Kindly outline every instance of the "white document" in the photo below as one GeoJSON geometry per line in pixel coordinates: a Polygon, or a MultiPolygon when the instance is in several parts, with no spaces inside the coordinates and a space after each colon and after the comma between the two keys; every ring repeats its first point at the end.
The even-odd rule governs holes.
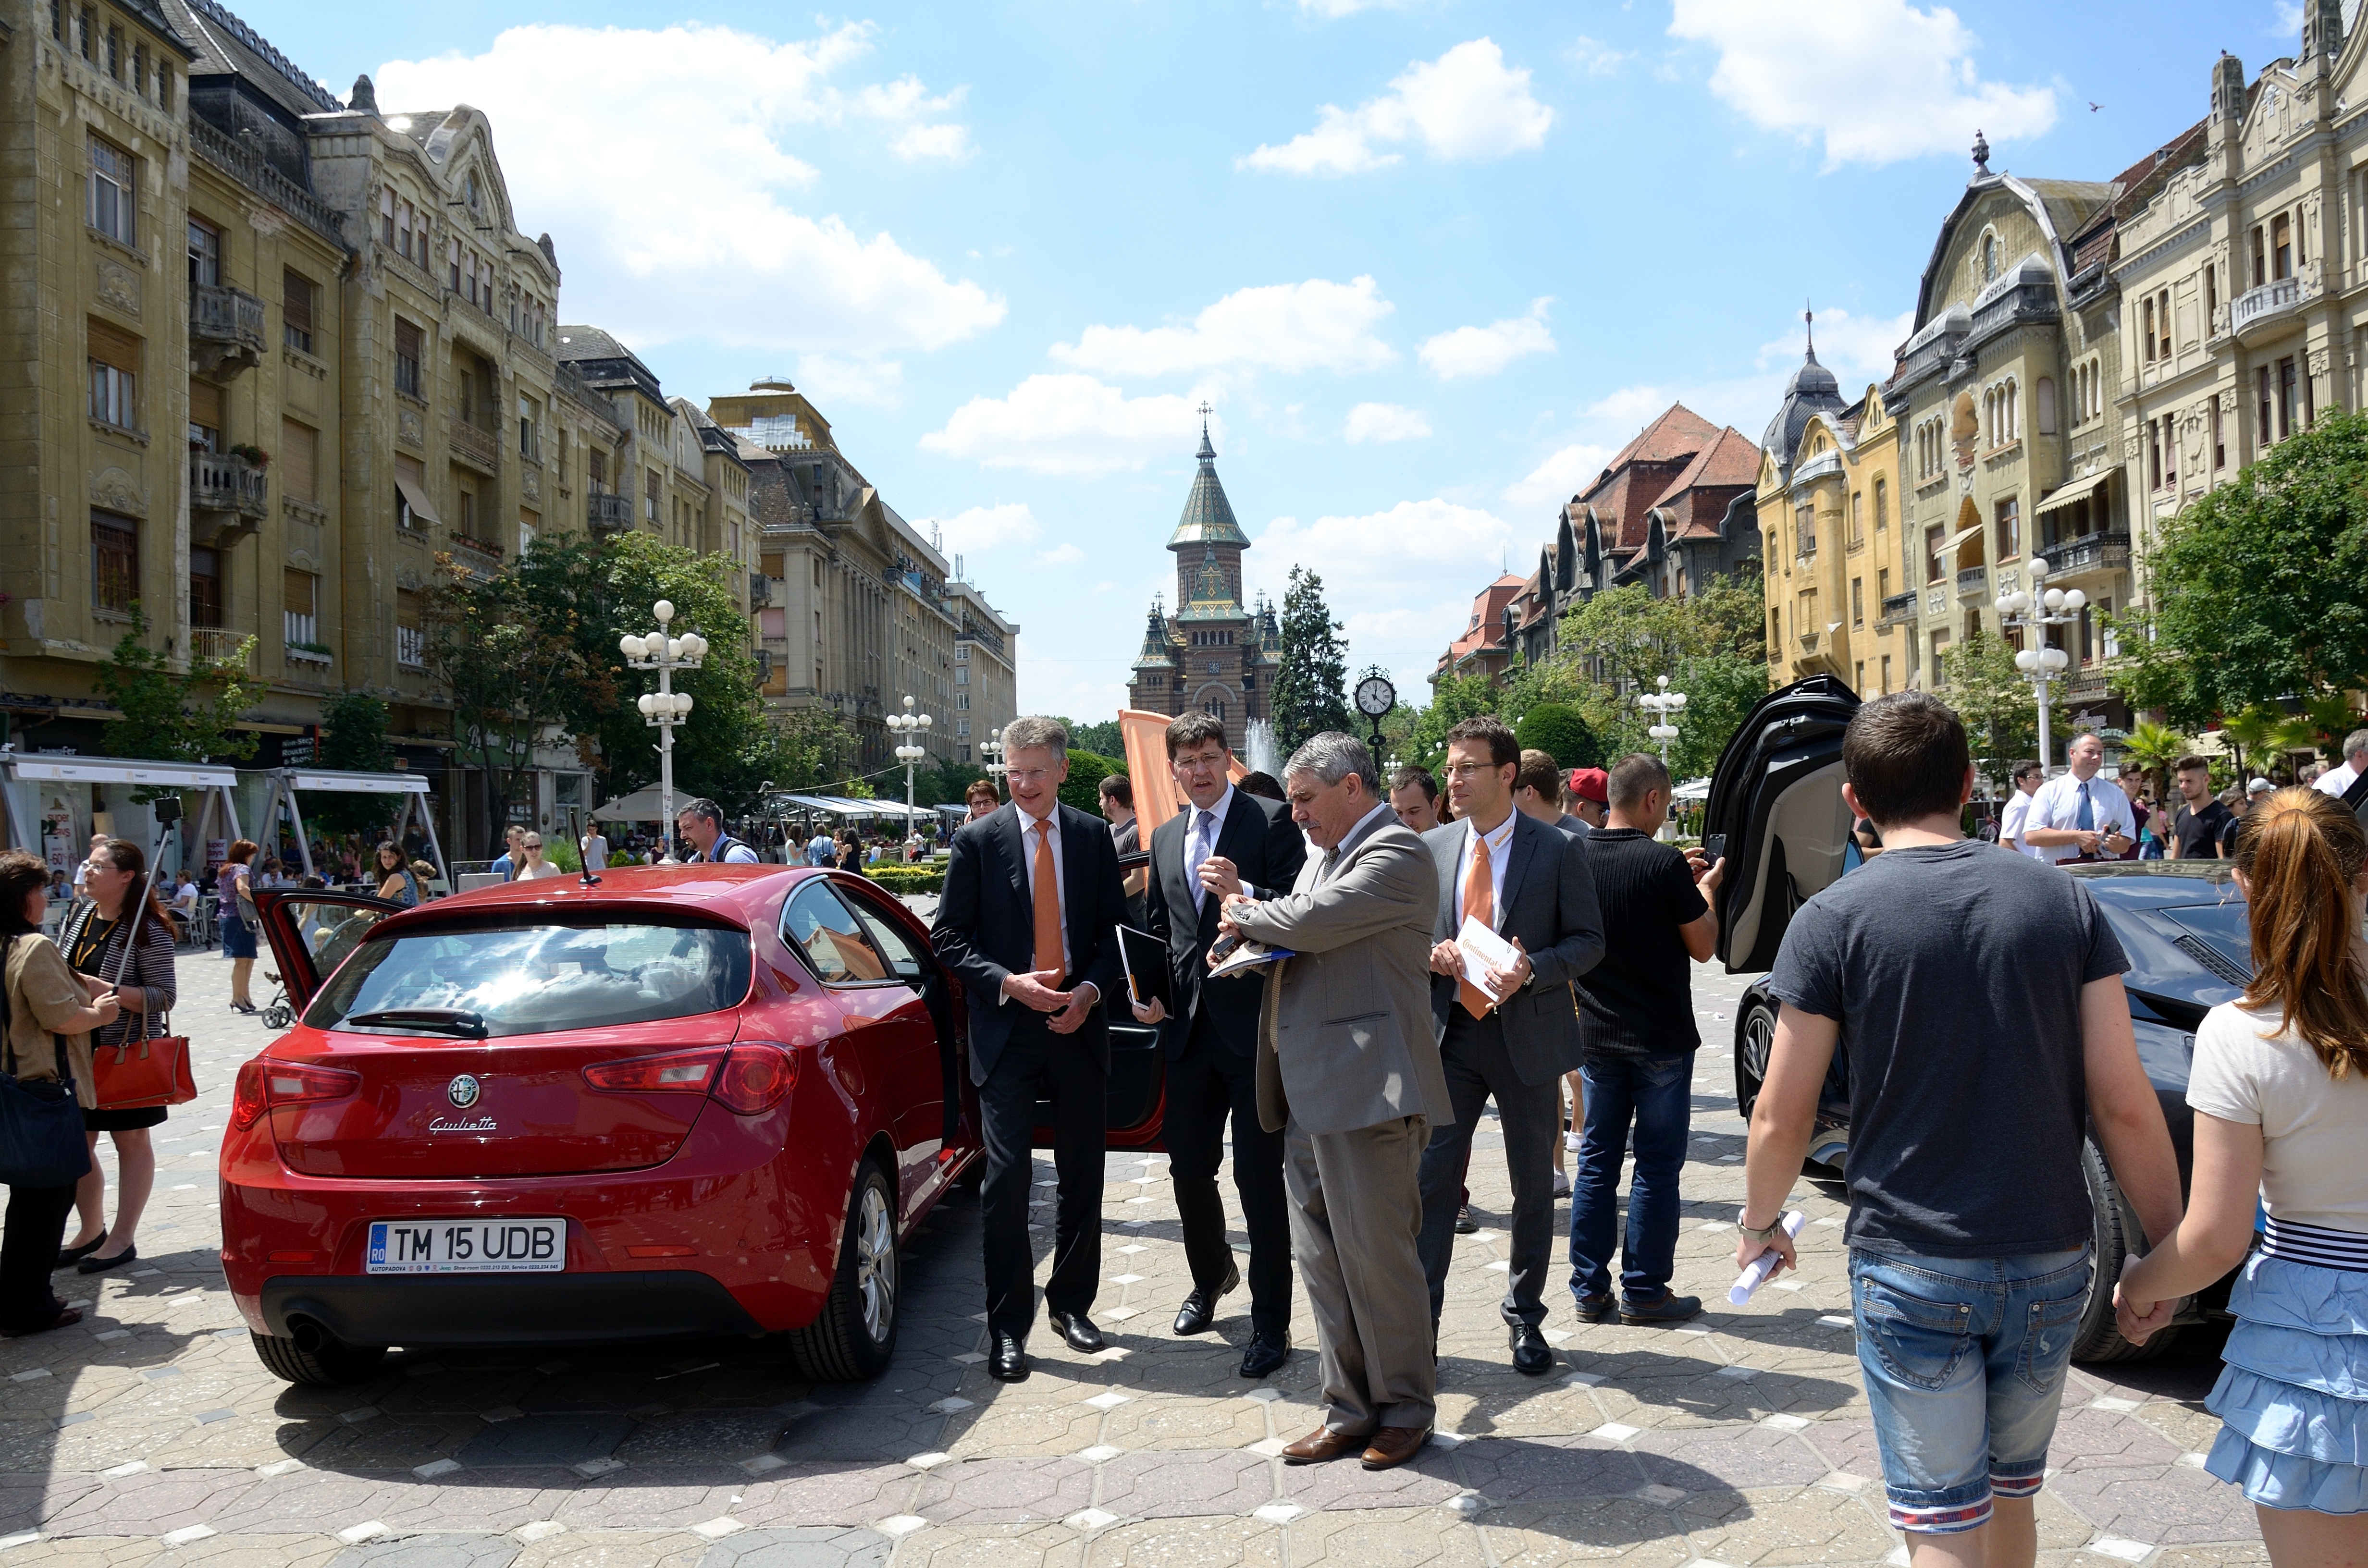
{"type": "Polygon", "coordinates": [[[1455,939],[1462,960],[1462,976],[1494,1000],[1494,993],[1488,979],[1488,969],[1511,970],[1520,956],[1513,945],[1475,916],[1467,916],[1455,939]]]}
{"type": "Polygon", "coordinates": [[[1221,978],[1239,973],[1293,956],[1292,950],[1245,942],[1232,953],[1210,970],[1210,978],[1221,978]]]}

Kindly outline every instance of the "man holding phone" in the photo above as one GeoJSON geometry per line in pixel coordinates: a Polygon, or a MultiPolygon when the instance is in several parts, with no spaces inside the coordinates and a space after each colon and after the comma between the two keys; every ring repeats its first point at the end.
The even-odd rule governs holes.
{"type": "Polygon", "coordinates": [[[2068,772],[2047,781],[2032,800],[2021,841],[2054,864],[2116,859],[2135,841],[2137,827],[2127,795],[2114,783],[2099,778],[2103,759],[2103,743],[2094,733],[2084,733],[2075,737],[2067,750],[2068,772]]]}

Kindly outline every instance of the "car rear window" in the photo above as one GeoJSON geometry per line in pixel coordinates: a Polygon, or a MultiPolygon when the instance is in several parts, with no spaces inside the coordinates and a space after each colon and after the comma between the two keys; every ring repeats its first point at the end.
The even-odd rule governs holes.
{"type": "Polygon", "coordinates": [[[626,923],[534,924],[404,931],[369,939],[338,969],[307,1010],[304,1021],[314,1028],[338,1028],[347,1018],[393,1009],[450,1009],[473,1013],[483,1019],[489,1037],[538,1034],[601,1025],[638,1023],[705,1014],[736,1006],[746,997],[751,978],[750,937],[739,929],[641,921],[626,923]]]}

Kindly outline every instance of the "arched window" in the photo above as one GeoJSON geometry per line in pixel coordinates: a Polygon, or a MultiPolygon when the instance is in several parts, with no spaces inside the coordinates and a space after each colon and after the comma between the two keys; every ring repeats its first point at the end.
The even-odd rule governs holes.
{"type": "Polygon", "coordinates": [[[1994,233],[1985,233],[1981,247],[1982,269],[1982,279],[1985,284],[1995,281],[1998,273],[1998,248],[1997,237],[1994,233]]]}

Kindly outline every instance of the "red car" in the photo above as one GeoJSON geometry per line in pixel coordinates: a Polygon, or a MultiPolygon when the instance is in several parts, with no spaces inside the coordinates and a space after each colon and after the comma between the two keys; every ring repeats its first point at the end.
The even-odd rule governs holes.
{"type": "MultiPolygon", "coordinates": [[[[859,876],[799,868],[696,865],[518,881],[404,910],[360,894],[258,890],[256,903],[299,1021],[240,1072],[220,1159],[223,1269],[265,1365],[296,1383],[351,1381],[373,1369],[386,1347],[630,1341],[780,1332],[807,1376],[860,1380],[884,1368],[897,1337],[902,1241],[980,1154],[958,985],[935,960],[925,926],[896,900],[859,876]]],[[[1161,1087],[1156,1040],[1130,1025],[1113,1052],[1112,1147],[1156,1143],[1161,1087]]]]}

